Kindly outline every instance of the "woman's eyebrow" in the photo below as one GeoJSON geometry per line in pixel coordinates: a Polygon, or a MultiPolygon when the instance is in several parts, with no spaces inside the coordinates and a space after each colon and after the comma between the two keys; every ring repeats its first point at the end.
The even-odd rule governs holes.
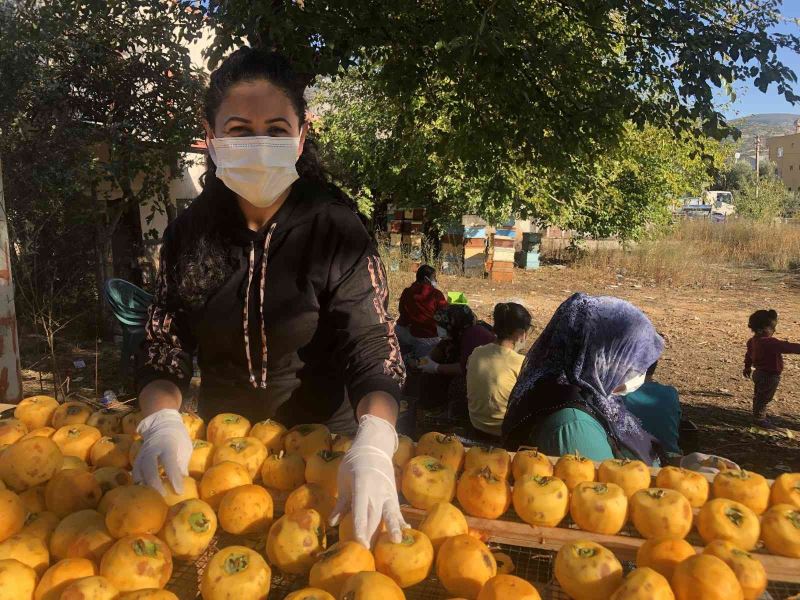
{"type": "Polygon", "coordinates": [[[225,125],[226,125],[232,121],[238,121],[246,124],[250,124],[251,122],[250,120],[243,117],[237,116],[232,116],[225,120],[224,126],[225,125]]]}
{"type": "Polygon", "coordinates": [[[281,117],[276,117],[278,118],[269,119],[265,121],[266,124],[270,124],[278,122],[283,122],[287,125],[291,125],[287,118],[281,117]]]}

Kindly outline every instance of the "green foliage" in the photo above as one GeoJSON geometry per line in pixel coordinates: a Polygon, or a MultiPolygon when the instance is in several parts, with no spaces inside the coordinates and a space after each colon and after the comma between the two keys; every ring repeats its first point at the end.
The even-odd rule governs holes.
{"type": "Polygon", "coordinates": [[[464,186],[470,201],[495,206],[513,195],[509,172],[535,164],[538,169],[564,171],[615,146],[624,135],[627,122],[718,139],[734,133],[715,103],[715,94],[727,90],[733,81],[752,78],[761,90],[776,86],[780,94],[793,102],[795,74],[777,58],[779,49],[800,49],[798,36],[770,32],[780,20],[780,0],[698,0],[691,2],[624,0],[532,0],[526,3],[504,0],[397,0],[387,4],[365,0],[320,0],[252,2],[248,0],[209,0],[206,12],[218,31],[211,58],[216,61],[244,41],[283,51],[311,78],[316,75],[339,76],[345,69],[359,72],[406,114],[398,117],[430,128],[420,143],[418,128],[398,125],[399,144],[425,143],[427,152],[454,172],[468,171],[483,191],[480,201],[473,196],[473,185],[464,186]]]}
{"type": "Polygon", "coordinates": [[[0,156],[3,160],[6,204],[15,248],[15,275],[25,286],[30,313],[41,313],[43,301],[56,302],[65,314],[97,305],[98,295],[92,287],[109,275],[111,238],[124,212],[147,200],[163,201],[167,196],[170,179],[182,171],[182,154],[196,137],[202,78],[191,66],[188,50],[175,28],[194,24],[181,6],[168,0],[114,0],[107,2],[54,1],[5,3],[0,10],[0,67],[4,79],[0,91],[0,156]]]}
{"type": "Polygon", "coordinates": [[[736,211],[739,216],[759,221],[769,221],[779,217],[793,217],[800,207],[800,203],[796,194],[788,191],[784,182],[778,177],[775,164],[765,160],[760,163],[758,182],[753,167],[746,161],[728,162],[720,171],[715,182],[716,189],[725,190],[733,192],[736,211]]]}
{"type": "Polygon", "coordinates": [[[667,223],[671,203],[680,196],[699,192],[707,182],[709,168],[721,162],[722,147],[706,139],[702,147],[687,136],[677,142],[670,132],[648,126],[641,130],[632,125],[625,126],[620,143],[610,150],[563,169],[549,169],[533,161],[506,161],[502,155],[491,165],[494,173],[475,172],[469,161],[455,161],[436,147],[436,140],[442,132],[457,134],[450,123],[442,119],[431,123],[415,119],[417,99],[409,109],[395,104],[370,82],[354,76],[322,81],[311,106],[320,119],[314,124],[327,164],[347,190],[370,190],[369,201],[407,206],[425,206],[439,223],[460,219],[462,214],[477,213],[495,223],[515,212],[541,222],[574,229],[593,236],[619,235],[626,238],[637,238],[667,223]],[[710,163],[700,157],[701,148],[710,156],[710,163]]]}
{"type": "Polygon", "coordinates": [[[671,209],[677,198],[698,193],[710,182],[709,172],[722,163],[724,152],[723,148],[708,141],[704,144],[709,156],[708,160],[702,160],[697,153],[698,144],[688,138],[675,140],[669,132],[653,127],[645,127],[642,131],[630,125],[620,146],[613,151],[597,158],[596,176],[586,185],[582,195],[585,200],[578,215],[567,226],[595,237],[619,236],[624,239],[638,239],[650,234],[662,233],[671,221],[671,209]]]}
{"type": "Polygon", "coordinates": [[[754,180],[754,170],[748,161],[744,160],[734,161],[729,160],[718,173],[714,183],[714,189],[734,192],[734,196],[743,189],[750,182],[754,180]]]}
{"type": "Polygon", "coordinates": [[[769,221],[782,216],[792,216],[786,213],[793,212],[795,201],[793,194],[787,190],[785,185],[781,179],[774,175],[762,177],[756,186],[755,178],[749,178],[735,196],[735,204],[738,215],[758,221],[769,221]]]}

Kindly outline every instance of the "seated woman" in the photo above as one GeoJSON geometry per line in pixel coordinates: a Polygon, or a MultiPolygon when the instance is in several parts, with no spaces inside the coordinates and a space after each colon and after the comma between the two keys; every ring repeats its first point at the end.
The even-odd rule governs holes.
{"type": "Polygon", "coordinates": [[[428,358],[420,363],[420,368],[426,375],[421,387],[420,400],[421,407],[430,408],[448,404],[466,417],[466,382],[465,378],[467,361],[476,348],[495,341],[495,335],[487,325],[479,322],[471,309],[465,305],[451,305],[436,314],[438,326],[446,332],[446,336],[433,350],[428,358]]]}
{"type": "Polygon", "coordinates": [[[644,383],[646,371],[662,354],[664,343],[645,314],[627,301],[609,297],[594,297],[579,293],[573,295],[558,308],[547,326],[528,353],[523,370],[512,393],[502,429],[505,446],[516,449],[520,445],[535,446],[551,456],[577,452],[594,460],[623,457],[640,459],[649,465],[665,458],[660,444],[626,408],[623,396],[637,389],[644,383]]]}
{"type": "Polygon", "coordinates": [[[402,292],[399,301],[399,317],[396,328],[397,335],[404,358],[418,359],[427,356],[440,339],[435,318],[436,311],[448,307],[448,302],[437,286],[435,269],[428,265],[421,265],[417,271],[416,276],[416,281],[402,292]]]}
{"type": "Polygon", "coordinates": [[[624,401],[628,410],[642,422],[643,427],[660,441],[665,451],[671,454],[682,454],[679,446],[680,424],[682,412],[677,389],[673,386],[665,385],[655,381],[654,377],[658,362],[657,361],[648,368],[645,382],[639,389],[626,395],[624,401]]]}
{"type": "Polygon", "coordinates": [[[517,351],[523,343],[531,326],[532,318],[529,312],[520,304],[509,302],[497,304],[494,309],[493,316],[496,341],[475,349],[468,360],[466,381],[469,416],[473,427],[479,431],[499,438],[510,394],[516,382],[523,364],[524,356],[517,351]]]}

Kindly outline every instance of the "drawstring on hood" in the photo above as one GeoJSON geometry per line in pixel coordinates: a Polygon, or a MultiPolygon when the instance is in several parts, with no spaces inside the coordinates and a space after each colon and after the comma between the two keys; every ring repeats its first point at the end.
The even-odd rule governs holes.
{"type": "Polygon", "coordinates": [[[249,335],[249,308],[250,290],[255,269],[255,241],[251,242],[248,263],[248,277],[245,292],[245,302],[243,312],[243,320],[245,351],[248,366],[250,383],[255,388],[265,389],[267,385],[267,365],[268,355],[265,324],[263,314],[264,299],[269,247],[277,223],[273,223],[270,228],[265,238],[261,263],[261,274],[259,292],[259,314],[261,314],[261,340],[262,348],[261,381],[257,383],[255,371],[252,364],[249,335]]]}

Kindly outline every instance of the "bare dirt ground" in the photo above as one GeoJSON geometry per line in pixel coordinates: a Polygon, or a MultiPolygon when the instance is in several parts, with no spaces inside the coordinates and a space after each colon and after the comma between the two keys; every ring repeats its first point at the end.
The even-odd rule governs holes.
{"type": "MultiPolygon", "coordinates": [[[[496,301],[521,300],[534,315],[533,341],[562,300],[577,291],[622,297],[643,309],[666,339],[667,349],[659,364],[657,379],[679,389],[685,415],[699,426],[702,450],[728,457],[745,467],[773,477],[784,471],[800,471],[800,356],[788,356],[782,382],[769,413],[780,429],[768,431],[753,427],[750,420],[752,383],[741,376],[743,356],[749,333],[746,325],[749,314],[757,308],[774,308],[780,313],[779,337],[800,342],[800,275],[757,270],[720,267],[713,286],[672,288],[609,273],[551,266],[530,272],[516,271],[514,284],[499,284],[486,280],[440,276],[442,289],[465,292],[472,307],[481,318],[491,322],[491,312],[496,301]]],[[[108,388],[119,390],[118,355],[112,343],[100,343],[95,379],[95,341],[79,344],[61,344],[58,352],[62,370],[72,375],[71,390],[88,399],[108,388]],[[83,360],[87,366],[76,369],[73,360],[83,360]]],[[[25,394],[52,393],[52,378],[42,342],[28,336],[21,339],[25,394]]],[[[392,305],[394,309],[401,290],[414,279],[411,273],[391,273],[392,305]]]]}
{"type": "Polygon", "coordinates": [[[720,285],[712,289],[670,288],[609,274],[595,273],[588,277],[586,272],[551,266],[529,272],[516,271],[514,284],[500,284],[483,280],[440,277],[442,289],[464,291],[478,316],[491,322],[491,312],[496,302],[520,299],[534,315],[534,340],[560,303],[574,292],[616,296],[632,302],[645,312],[665,338],[667,345],[655,378],[679,389],[685,415],[699,427],[701,450],[727,457],[748,468],[773,477],[784,471],[800,471],[800,356],[786,356],[783,378],[775,400],[770,406],[770,416],[779,429],[767,432],[751,424],[752,383],[741,376],[746,341],[751,336],[746,324],[749,313],[760,308],[775,308],[779,314],[778,337],[800,342],[800,275],[759,270],[720,268],[720,285]]]}

